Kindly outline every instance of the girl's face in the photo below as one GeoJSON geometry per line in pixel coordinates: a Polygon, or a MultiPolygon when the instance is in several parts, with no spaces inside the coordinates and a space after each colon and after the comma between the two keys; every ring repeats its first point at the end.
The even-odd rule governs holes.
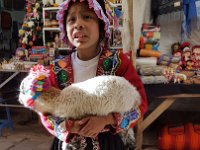
{"type": "Polygon", "coordinates": [[[97,51],[97,49],[99,41],[99,21],[97,16],[93,10],[94,9],[89,9],[88,4],[84,2],[74,2],[76,3],[72,4],[68,11],[68,14],[66,20],[66,30],[68,39],[71,43],[71,44],[77,48],[77,50],[86,49],[93,52],[97,51]]]}

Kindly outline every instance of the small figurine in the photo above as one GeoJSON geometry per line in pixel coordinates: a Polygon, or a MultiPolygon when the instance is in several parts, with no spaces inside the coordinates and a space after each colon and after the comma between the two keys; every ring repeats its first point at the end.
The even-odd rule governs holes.
{"type": "Polygon", "coordinates": [[[60,34],[56,34],[54,39],[55,45],[56,49],[57,48],[61,47],[61,41],[59,35],[60,34]]]}
{"type": "Polygon", "coordinates": [[[182,52],[186,51],[190,51],[190,43],[188,42],[183,42],[180,46],[180,50],[184,51],[182,52]]]}
{"type": "Polygon", "coordinates": [[[45,5],[45,7],[51,7],[51,4],[48,0],[45,5]]]}
{"type": "Polygon", "coordinates": [[[200,46],[198,45],[197,45],[192,48],[192,52],[191,56],[193,61],[194,61],[194,65],[195,69],[199,70],[200,68],[200,46]]]}
{"type": "Polygon", "coordinates": [[[114,46],[122,46],[122,42],[121,31],[118,29],[117,28],[114,32],[114,38],[113,42],[114,46]]]}
{"type": "Polygon", "coordinates": [[[190,59],[186,61],[186,68],[184,69],[189,70],[194,70],[194,61],[190,59]]]}
{"type": "Polygon", "coordinates": [[[176,54],[176,53],[180,54],[181,53],[180,50],[180,43],[178,42],[174,43],[171,45],[171,51],[172,55],[176,54]]]}
{"type": "Polygon", "coordinates": [[[185,42],[180,45],[180,49],[182,52],[182,69],[186,69],[186,65],[187,66],[186,62],[191,59],[191,55],[190,44],[189,42],[185,42]]]}
{"type": "Polygon", "coordinates": [[[20,47],[16,49],[15,58],[19,61],[21,61],[28,60],[28,50],[24,48],[20,47]]]}

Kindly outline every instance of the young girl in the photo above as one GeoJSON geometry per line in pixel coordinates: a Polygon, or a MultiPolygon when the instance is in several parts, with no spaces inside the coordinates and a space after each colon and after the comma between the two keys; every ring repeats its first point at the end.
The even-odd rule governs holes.
{"type": "Polygon", "coordinates": [[[134,68],[130,60],[122,52],[118,51],[113,52],[108,50],[108,42],[110,34],[109,27],[109,21],[106,14],[105,8],[105,4],[103,0],[67,0],[61,4],[61,8],[58,12],[57,18],[59,22],[61,33],[63,40],[71,46],[74,51],[63,59],[55,60],[51,67],[51,74],[50,78],[52,85],[61,89],[73,83],[81,82],[96,76],[105,75],[114,75],[123,77],[129,81],[134,86],[135,86],[141,97],[141,104],[137,107],[132,109],[128,112],[121,114],[114,112],[105,116],[88,116],[79,120],[74,121],[70,120],[66,120],[49,115],[40,114],[42,122],[49,132],[58,138],[53,141],[52,149],[59,150],[59,149],[68,150],[76,149],[79,150],[123,150],[128,149],[125,145],[125,141],[123,135],[119,134],[123,131],[133,127],[137,122],[137,120],[143,116],[147,108],[147,101],[143,85],[134,68]],[[72,134],[77,136],[70,137],[71,133],[72,134]],[[78,130],[75,126],[79,126],[78,130]]]}

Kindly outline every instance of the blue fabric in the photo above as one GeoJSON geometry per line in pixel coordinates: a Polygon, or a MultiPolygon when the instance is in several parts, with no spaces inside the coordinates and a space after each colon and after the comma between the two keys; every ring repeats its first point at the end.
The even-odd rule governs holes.
{"type": "Polygon", "coordinates": [[[122,15],[122,12],[116,8],[114,8],[114,12],[119,19],[122,15]]]}
{"type": "Polygon", "coordinates": [[[33,95],[32,99],[35,100],[41,95],[41,92],[36,92],[34,96],[33,95]]]}
{"type": "Polygon", "coordinates": [[[191,24],[192,20],[197,18],[197,13],[196,6],[195,2],[200,0],[183,0],[184,17],[184,20],[182,25],[182,39],[184,38],[183,36],[188,35],[190,36],[191,34],[191,24]]]}
{"type": "Polygon", "coordinates": [[[186,17],[186,20],[189,21],[194,18],[197,17],[196,7],[195,2],[198,0],[184,0],[184,13],[186,17]]]}

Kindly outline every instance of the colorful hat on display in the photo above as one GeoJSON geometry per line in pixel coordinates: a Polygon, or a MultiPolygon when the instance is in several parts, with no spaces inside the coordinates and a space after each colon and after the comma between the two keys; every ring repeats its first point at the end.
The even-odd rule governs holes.
{"type": "Polygon", "coordinates": [[[98,17],[100,19],[104,22],[105,26],[104,25],[105,37],[106,41],[108,41],[110,37],[110,33],[109,24],[110,26],[109,20],[103,10],[101,6],[97,1],[98,0],[67,0],[65,1],[58,6],[61,8],[57,13],[57,19],[59,22],[59,26],[61,33],[61,38],[64,42],[68,42],[68,38],[67,40],[64,24],[65,16],[65,11],[68,10],[68,7],[71,1],[75,2],[77,1],[84,2],[82,1],[87,1],[89,6],[89,8],[93,8],[94,10],[94,11],[98,17]]]}

